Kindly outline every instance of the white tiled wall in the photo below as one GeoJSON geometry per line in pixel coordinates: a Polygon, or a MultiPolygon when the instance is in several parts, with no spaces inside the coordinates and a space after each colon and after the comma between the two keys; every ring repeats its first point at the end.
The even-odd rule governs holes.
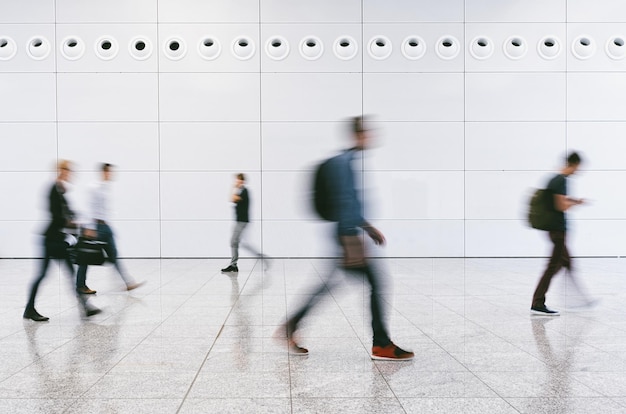
{"type": "Polygon", "coordinates": [[[87,122],[127,121],[156,121],[158,117],[157,97],[159,92],[156,73],[59,73],[56,77],[56,104],[59,122],[74,122],[78,121],[87,122]]]}
{"type": "Polygon", "coordinates": [[[580,150],[585,159],[581,172],[569,182],[572,194],[590,199],[588,205],[571,212],[571,246],[573,254],[599,256],[626,254],[626,199],[619,187],[626,177],[626,5],[617,0],[447,0],[355,0],[306,2],[283,0],[131,0],[86,3],[75,0],[0,0],[0,190],[5,196],[0,207],[0,257],[31,257],[39,254],[38,238],[47,218],[44,199],[58,158],[74,159],[76,172],[70,197],[77,210],[85,210],[87,186],[96,179],[98,162],[115,163],[113,214],[120,252],[125,257],[227,257],[234,210],[228,199],[235,172],[248,174],[253,222],[247,234],[249,242],[269,255],[290,257],[331,255],[332,226],[317,221],[309,205],[313,167],[322,159],[349,145],[346,119],[362,113],[374,115],[375,146],[363,160],[368,215],[387,234],[388,246],[374,254],[389,256],[538,256],[547,254],[548,239],[525,225],[526,204],[533,188],[544,185],[569,149],[580,150]]]}
{"type": "MultiPolygon", "coordinates": [[[[571,4],[572,1],[567,2],[565,0],[508,0],[504,2],[497,0],[465,0],[466,21],[471,22],[523,22],[527,23],[564,21],[565,12],[567,3],[571,4]]],[[[578,3],[583,3],[583,1],[578,1],[578,3]]]]}
{"type": "Polygon", "coordinates": [[[362,109],[362,75],[357,73],[264,73],[262,77],[261,88],[262,92],[260,106],[263,121],[333,121],[344,118],[346,113],[359,113],[362,109]]]}
{"type": "Polygon", "coordinates": [[[259,100],[259,73],[225,73],[221,74],[207,73],[162,73],[159,78],[158,86],[159,118],[164,121],[176,121],[181,122],[188,121],[258,121],[260,111],[259,100]]]}

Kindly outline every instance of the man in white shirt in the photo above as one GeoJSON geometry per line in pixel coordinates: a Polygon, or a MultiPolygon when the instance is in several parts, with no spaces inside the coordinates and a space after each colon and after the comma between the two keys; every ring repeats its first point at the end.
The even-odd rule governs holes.
{"type": "MultiPolygon", "coordinates": [[[[112,176],[112,165],[108,163],[102,163],[101,168],[102,180],[94,185],[91,191],[91,216],[93,220],[93,224],[92,229],[96,230],[98,240],[106,242],[105,251],[107,255],[107,260],[112,263],[119,274],[125,283],[128,291],[135,289],[145,282],[138,283],[126,274],[117,259],[118,256],[113,233],[109,225],[110,219],[109,203],[110,195],[110,184],[112,176]]],[[[84,294],[94,294],[97,292],[86,287],[86,281],[87,265],[80,265],[77,275],[77,291],[84,294]]]]}

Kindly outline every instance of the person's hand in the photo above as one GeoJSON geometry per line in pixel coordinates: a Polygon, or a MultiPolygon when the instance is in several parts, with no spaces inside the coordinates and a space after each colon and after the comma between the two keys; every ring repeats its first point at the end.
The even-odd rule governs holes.
{"type": "Polygon", "coordinates": [[[384,245],[386,240],[384,236],[379,230],[372,226],[367,225],[369,226],[362,227],[367,233],[369,237],[373,240],[376,245],[384,245]]]}
{"type": "Polygon", "coordinates": [[[83,230],[83,233],[84,237],[92,239],[95,239],[97,235],[97,231],[93,229],[87,229],[87,228],[83,230]]]}

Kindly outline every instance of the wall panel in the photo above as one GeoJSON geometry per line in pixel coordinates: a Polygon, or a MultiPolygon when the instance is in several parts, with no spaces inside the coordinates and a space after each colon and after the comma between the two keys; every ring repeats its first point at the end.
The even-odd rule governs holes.
{"type": "MultiPolygon", "coordinates": [[[[465,122],[465,168],[469,171],[481,170],[494,171],[509,171],[513,170],[532,171],[551,171],[559,168],[567,147],[567,143],[571,141],[571,136],[567,134],[565,122],[465,122]]],[[[573,145],[573,147],[583,149],[579,146],[573,145]]]]}
{"type": "Polygon", "coordinates": [[[341,2],[337,2],[333,0],[321,0],[314,3],[292,2],[280,0],[267,0],[260,3],[261,22],[275,22],[298,23],[321,22],[346,23],[351,22],[361,23],[361,0],[346,0],[341,2]]]}
{"type": "Polygon", "coordinates": [[[376,0],[363,0],[363,20],[367,22],[415,22],[434,21],[438,22],[463,21],[464,0],[451,0],[445,3],[435,0],[402,0],[391,2],[387,2],[376,0]]]}
{"type": "Polygon", "coordinates": [[[55,80],[53,74],[49,73],[0,73],[0,122],[51,121],[55,121],[57,116],[55,80]]]}
{"type": "Polygon", "coordinates": [[[361,83],[362,75],[357,73],[308,73],[304,74],[292,73],[281,74],[275,73],[264,73],[262,77],[262,87],[263,93],[261,97],[262,121],[334,121],[343,119],[361,111],[361,83]]]}
{"type": "Polygon", "coordinates": [[[157,171],[159,167],[160,152],[158,126],[158,122],[63,122],[58,124],[58,153],[60,157],[80,162],[80,169],[94,171],[98,169],[100,164],[104,162],[114,164],[116,168],[125,171],[157,171]]]}
{"type": "Polygon", "coordinates": [[[364,112],[368,114],[375,114],[378,119],[388,121],[456,121],[463,120],[464,114],[463,99],[464,95],[463,84],[463,75],[455,73],[423,73],[409,74],[403,73],[393,74],[365,74],[363,88],[364,112]]]}
{"type": "Polygon", "coordinates": [[[565,21],[567,6],[572,1],[562,0],[510,0],[506,2],[502,2],[497,0],[467,0],[465,3],[465,17],[467,21],[472,22],[546,22],[565,21]]]}
{"type": "Polygon", "coordinates": [[[248,175],[253,219],[247,238],[271,255],[289,257],[335,255],[331,225],[317,220],[310,207],[313,170],[322,159],[351,146],[349,116],[371,114],[372,151],[354,162],[363,185],[367,215],[388,236],[388,245],[372,254],[391,257],[543,256],[549,247],[545,234],[530,230],[524,220],[531,189],[544,185],[570,150],[580,150],[584,161],[580,172],[569,181],[571,193],[593,201],[572,211],[571,248],[576,255],[620,255],[626,202],[618,188],[626,171],[624,157],[626,97],[626,7],[619,1],[511,0],[321,1],[308,4],[279,0],[115,1],[79,4],[71,0],[25,0],[2,9],[0,21],[0,192],[14,196],[17,202],[0,205],[0,257],[33,257],[39,248],[32,229],[45,222],[45,190],[53,178],[54,164],[59,157],[73,160],[75,171],[68,199],[86,216],[89,184],[98,178],[97,164],[111,161],[115,166],[113,225],[123,257],[228,257],[234,207],[228,200],[237,171],[248,175]]]}
{"type": "Polygon", "coordinates": [[[252,171],[260,171],[261,157],[260,123],[256,122],[160,122],[160,165],[161,171],[252,171]]]}
{"type": "Polygon", "coordinates": [[[159,111],[160,119],[164,121],[258,121],[260,112],[259,101],[259,75],[246,73],[221,73],[217,74],[209,73],[162,73],[159,77],[159,111]]]}
{"type": "Polygon", "coordinates": [[[127,73],[60,73],[57,77],[57,86],[56,90],[58,114],[59,121],[154,121],[158,120],[157,107],[157,74],[127,73]]]}

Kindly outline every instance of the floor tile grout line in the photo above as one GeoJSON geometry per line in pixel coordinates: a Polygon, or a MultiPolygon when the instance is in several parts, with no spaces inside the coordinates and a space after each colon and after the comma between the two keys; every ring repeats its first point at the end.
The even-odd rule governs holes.
{"type": "MultiPolygon", "coordinates": [[[[253,269],[251,270],[246,279],[245,283],[240,288],[237,295],[237,300],[230,305],[230,309],[223,322],[218,332],[215,336],[199,367],[182,399],[180,404],[175,414],[179,414],[196,382],[202,370],[209,358],[210,354],[221,335],[234,309],[241,297],[241,293],[245,288],[251,277],[253,269]]],[[[214,278],[218,276],[218,274],[216,274],[201,286],[204,286],[214,278]]],[[[186,302],[196,295],[198,291],[189,298],[186,302]]]]}
{"type": "MultiPolygon", "coordinates": [[[[171,314],[166,318],[161,320],[161,321],[157,326],[144,336],[142,340],[140,341],[127,353],[110,368],[99,377],[98,380],[85,390],[81,395],[77,397],[75,402],[68,407],[63,412],[65,413],[80,402],[82,397],[86,394],[117,366],[122,361],[142,344],[143,344],[146,339],[160,328],[171,316],[171,314]]],[[[158,288],[156,288],[151,292],[156,292],[163,289],[161,288],[177,279],[174,279],[164,285],[160,283],[158,288]]],[[[159,277],[161,277],[163,269],[162,264],[163,259],[159,259],[159,277]]],[[[191,299],[194,295],[192,295],[173,311],[172,314],[181,308],[185,303],[191,299]]],[[[210,282],[210,281],[214,276],[204,283],[203,286],[210,282]]],[[[123,308],[119,313],[127,308],[123,308]]],[[[109,316],[105,320],[110,318],[113,316],[109,316]]]]}
{"type": "MultiPolygon", "coordinates": [[[[535,364],[530,359],[534,357],[542,362],[548,362],[549,360],[540,356],[542,355],[534,345],[532,331],[529,330],[531,327],[525,304],[524,286],[529,285],[533,281],[528,281],[509,286],[510,278],[516,278],[522,274],[522,272],[516,271],[503,271],[501,261],[488,261],[468,259],[464,265],[456,260],[449,262],[447,260],[431,259],[426,261],[422,259],[416,260],[391,260],[394,266],[391,270],[390,274],[394,274],[402,287],[399,292],[397,288],[394,295],[384,296],[394,303],[393,310],[396,315],[401,315],[406,319],[405,315],[410,315],[412,319],[406,326],[402,319],[395,320],[400,328],[399,332],[404,332],[408,335],[413,335],[417,336],[416,342],[425,352],[432,350],[433,356],[431,357],[429,351],[424,355],[421,361],[429,366],[422,367],[418,366],[414,368],[418,371],[436,371],[442,373],[454,371],[459,371],[455,366],[456,362],[441,353],[437,349],[431,341],[434,341],[453,355],[457,355],[458,359],[466,363],[468,367],[473,367],[474,374],[484,379],[483,385],[470,376],[464,377],[460,376],[451,377],[441,374],[434,374],[438,379],[440,375],[443,381],[450,386],[454,385],[454,393],[446,393],[454,396],[449,398],[439,397],[443,394],[439,390],[434,390],[430,393],[425,394],[420,391],[419,396],[414,393],[420,390],[420,386],[412,392],[403,392],[402,390],[408,391],[404,387],[409,384],[404,384],[404,386],[396,381],[399,377],[394,378],[390,376],[388,382],[395,387],[394,392],[402,396],[401,400],[408,398],[410,399],[412,395],[416,398],[435,398],[441,400],[445,399],[444,406],[460,404],[464,400],[472,400],[475,395],[483,395],[483,400],[491,402],[479,403],[471,403],[470,405],[494,404],[494,406],[499,406],[503,409],[510,409],[505,407],[503,402],[496,402],[503,399],[519,408],[519,410],[523,410],[527,405],[523,400],[530,400],[539,396],[545,393],[540,391],[532,392],[531,385],[533,388],[539,385],[533,379],[533,374],[530,373],[524,374],[524,379],[519,380],[523,387],[516,391],[508,386],[500,383],[500,379],[506,380],[507,377],[514,377],[516,372],[515,367],[520,367],[520,362],[526,358],[523,356],[529,354],[529,362],[527,368],[523,368],[519,371],[531,372],[527,370],[530,369],[537,373],[542,372],[546,375],[551,370],[547,368],[542,368],[543,364],[537,363],[536,369],[530,366],[535,364]],[[505,295],[500,301],[494,295],[487,291],[485,295],[479,293],[478,289],[483,289],[490,284],[496,287],[509,287],[506,289],[497,290],[505,295]],[[502,356],[502,364],[498,363],[500,362],[483,360],[480,354],[484,349],[488,353],[492,350],[502,356]],[[476,337],[473,326],[478,326],[485,329],[484,334],[487,335],[487,342],[482,341],[481,335],[476,337]],[[427,293],[432,289],[433,291],[428,299],[428,303],[419,304],[425,296],[417,295],[421,290],[427,293]],[[433,334],[429,336],[424,336],[422,342],[422,336],[416,327],[420,327],[433,334]],[[465,285],[464,292],[471,295],[467,296],[463,294],[459,295],[460,290],[458,288],[461,283],[465,285]],[[498,393],[490,392],[489,387],[485,385],[485,382],[501,392],[498,393]],[[485,278],[480,275],[486,271],[492,274],[485,278]],[[494,345],[502,343],[502,347],[496,346],[488,346],[492,339],[494,345]],[[436,311],[435,317],[429,314],[431,308],[436,311]],[[411,269],[416,269],[418,274],[416,280],[414,273],[411,269]],[[516,326],[520,326],[520,336],[516,332],[516,326]],[[436,362],[446,362],[446,359],[451,365],[441,364],[436,362]],[[441,327],[445,327],[447,331],[443,332],[438,330],[441,327]],[[404,290],[411,287],[412,294],[404,290]],[[497,315],[493,312],[503,312],[503,315],[497,315]],[[480,359],[474,360],[472,357],[476,355],[480,359]],[[504,355],[508,352],[512,352],[511,356],[504,355]],[[522,359],[517,359],[514,355],[519,355],[522,359]],[[509,320],[511,327],[507,327],[509,320]],[[508,301],[510,296],[513,302],[508,301]],[[522,307],[524,311],[523,316],[521,311],[522,307]],[[458,289],[454,289],[456,283],[458,289]],[[475,343],[477,347],[475,351],[474,347],[475,343]],[[529,390],[525,390],[527,384],[529,390]],[[505,395],[508,397],[502,397],[499,395],[505,395]],[[463,319],[457,317],[462,315],[463,319]],[[444,262],[444,266],[439,264],[444,262]],[[432,303],[436,305],[432,308],[432,303]],[[396,262],[399,266],[395,266],[396,262]],[[429,269],[428,273],[425,269],[429,269]],[[449,314],[450,318],[446,318],[449,314]],[[465,348],[461,347],[465,344],[465,348]],[[462,386],[465,382],[465,387],[462,386]],[[433,275],[433,268],[435,271],[433,275]],[[478,391],[473,392],[474,389],[478,391]]],[[[623,299],[621,295],[616,296],[613,292],[622,290],[622,285],[618,283],[621,279],[623,272],[616,270],[624,267],[615,260],[608,260],[596,261],[586,263],[593,263],[590,267],[584,266],[588,269],[581,274],[584,280],[588,277],[594,276],[598,271],[608,269],[607,274],[613,282],[606,278],[604,282],[600,279],[598,280],[599,284],[594,284],[593,291],[600,294],[603,302],[602,313],[594,311],[592,314],[584,313],[578,313],[572,314],[566,313],[560,318],[554,318],[552,323],[547,325],[546,336],[552,342],[553,348],[557,357],[561,357],[565,356],[567,352],[571,352],[572,359],[577,362],[568,369],[572,374],[572,378],[578,381],[573,384],[581,384],[581,393],[588,395],[584,397],[576,396],[575,390],[572,391],[572,395],[580,399],[582,404],[586,404],[585,401],[589,401],[589,406],[596,406],[602,401],[606,402],[607,407],[612,407],[619,412],[619,406],[613,407],[611,400],[622,396],[623,387],[617,383],[617,394],[610,381],[614,381],[621,377],[623,362],[626,362],[621,351],[617,348],[623,341],[624,334],[623,324],[620,317],[623,316],[623,309],[619,304],[623,299]],[[601,361],[597,361],[588,358],[595,358],[596,355],[601,361]],[[567,328],[565,331],[563,322],[567,322],[567,328]],[[614,365],[611,361],[611,355],[615,361],[614,365]],[[594,379],[596,371],[599,379],[594,379]],[[601,266],[602,262],[610,266],[601,266]],[[604,346],[603,343],[606,343],[611,346],[604,346]],[[580,342],[581,346],[575,345],[580,342]]],[[[163,305],[162,312],[163,315],[169,315],[178,308],[177,304],[189,297],[193,295],[193,303],[186,301],[188,311],[194,311],[189,306],[203,305],[197,300],[204,300],[205,294],[209,294],[222,296],[225,304],[228,300],[228,289],[227,280],[218,276],[213,277],[207,286],[201,291],[196,292],[201,283],[210,275],[200,274],[200,269],[195,267],[191,272],[192,279],[185,278],[186,274],[181,279],[177,275],[179,269],[189,269],[189,263],[185,264],[185,260],[179,260],[180,264],[166,268],[164,260],[162,280],[169,282],[172,277],[177,277],[176,281],[168,285],[170,289],[164,288],[163,298],[162,302],[150,300],[150,308],[156,310],[150,312],[151,316],[149,321],[144,321],[141,314],[138,314],[135,309],[131,312],[127,312],[130,318],[132,314],[138,318],[131,320],[127,318],[131,325],[141,323],[150,330],[153,331],[152,327],[159,322],[158,307],[163,305]],[[172,301],[164,299],[169,290],[171,294],[182,295],[172,301]],[[180,288],[191,287],[191,289],[185,289],[183,293],[180,288]],[[221,289],[215,293],[215,288],[221,289]],[[176,286],[180,283],[180,287],[176,286]],[[146,322],[150,325],[146,326],[146,322]]],[[[307,265],[305,261],[292,261],[286,260],[285,267],[289,272],[290,280],[275,280],[278,283],[277,288],[286,282],[290,286],[290,290],[284,289],[290,296],[286,296],[282,291],[263,291],[263,298],[258,295],[255,296],[254,305],[255,309],[261,299],[269,306],[269,301],[273,299],[279,299],[278,305],[286,298],[292,298],[291,294],[296,293],[293,289],[303,285],[295,285],[291,283],[292,280],[296,282],[303,281],[308,285],[311,281],[308,277],[310,271],[311,265],[307,265]],[[298,275],[293,273],[299,273],[302,269],[306,270],[306,275],[299,275],[303,277],[297,278],[298,275]]],[[[339,284],[338,288],[334,290],[335,298],[333,305],[333,309],[341,303],[344,315],[350,315],[353,329],[357,327],[359,331],[362,331],[360,323],[363,317],[358,308],[361,302],[357,292],[354,290],[343,290],[339,284]],[[353,296],[354,293],[357,297],[349,299],[343,296],[353,296]],[[353,302],[357,307],[351,306],[353,302]]],[[[297,411],[301,404],[300,397],[323,395],[328,395],[324,390],[312,394],[307,391],[305,395],[300,392],[309,388],[301,388],[307,385],[308,381],[304,383],[293,377],[296,381],[293,396],[291,397],[293,410],[297,411]]],[[[257,282],[264,277],[268,277],[269,275],[260,274],[258,271],[254,271],[247,281],[246,287],[241,293],[241,299],[240,304],[248,302],[244,296],[250,294],[253,288],[256,294],[258,290],[257,282]]],[[[186,403],[181,410],[182,413],[187,409],[189,409],[191,404],[195,407],[199,400],[195,398],[202,398],[202,391],[207,391],[207,387],[203,387],[205,378],[200,376],[200,381],[196,382],[194,390],[190,395],[192,398],[187,398],[186,403]],[[195,395],[195,391],[200,391],[200,395],[195,395]]],[[[99,363],[97,367],[90,361],[83,361],[77,367],[79,371],[92,372],[97,373],[96,377],[103,374],[102,367],[111,366],[110,358],[104,365],[99,363]]],[[[177,321],[177,316],[184,316],[188,313],[181,310],[177,314],[173,314],[171,318],[167,319],[170,323],[166,332],[164,331],[157,336],[151,339],[156,339],[158,345],[160,339],[166,340],[167,337],[177,336],[176,330],[171,330],[172,323],[177,321]]],[[[7,309],[13,310],[5,313],[7,320],[5,326],[12,330],[17,326],[20,326],[19,320],[14,319],[11,315],[19,304],[14,300],[9,300],[7,309]]],[[[50,344],[54,345],[54,341],[47,340],[50,339],[59,338],[59,334],[55,335],[56,330],[45,330],[46,336],[37,335],[37,339],[41,339],[44,341],[39,341],[41,350],[49,349],[50,344]],[[52,333],[52,337],[48,335],[52,333]]],[[[272,324],[271,315],[275,315],[280,319],[282,312],[282,305],[277,308],[274,306],[265,309],[264,312],[270,318],[265,318],[263,323],[266,327],[272,324]]],[[[156,358],[149,357],[144,361],[142,360],[142,367],[146,362],[146,367],[154,366],[165,374],[169,371],[162,371],[160,367],[164,361],[159,360],[158,354],[156,358]]],[[[109,403],[99,398],[106,395],[102,393],[95,393],[93,387],[90,394],[95,398],[83,399],[85,404],[96,404],[100,401],[107,404],[109,403]]],[[[216,326],[212,327],[209,338],[213,337],[219,328],[219,322],[224,319],[225,314],[228,312],[228,308],[222,306],[222,304],[215,303],[216,306],[220,306],[222,310],[216,326]]],[[[302,374],[312,370],[319,371],[321,367],[317,362],[314,366],[309,363],[306,371],[300,371],[301,366],[294,364],[292,367],[294,373],[302,374]]],[[[131,342],[125,342],[123,347],[119,349],[123,351],[131,348],[136,341],[147,335],[142,332],[147,332],[142,329],[138,336],[134,336],[131,342]]],[[[231,338],[247,338],[250,336],[246,332],[242,331],[233,335],[226,335],[230,331],[224,330],[222,338],[228,337],[227,346],[230,342],[231,338]]],[[[114,298],[109,302],[117,304],[112,309],[121,309],[120,305],[125,303],[122,299],[124,295],[109,295],[109,298],[114,298]]],[[[549,392],[550,399],[559,404],[567,398],[561,393],[549,392]]],[[[116,401],[117,398],[109,391],[107,395],[113,396],[107,400],[112,404],[127,404],[121,400],[126,398],[120,395],[120,401],[116,401]]],[[[230,398],[219,398],[217,404],[239,404],[235,398],[229,402],[230,398]]],[[[29,376],[31,381],[41,377],[43,372],[35,371],[31,371],[29,376]]],[[[336,398],[351,399],[355,400],[359,397],[352,397],[350,393],[336,394],[336,398]]],[[[173,401],[172,412],[175,405],[179,404],[180,398],[183,392],[178,392],[172,396],[178,401],[173,401]]],[[[80,324],[78,320],[70,319],[70,323],[77,322],[73,325],[64,324],[64,327],[75,327],[80,329],[80,324]]],[[[200,348],[197,357],[202,358],[203,348],[209,345],[208,341],[199,341],[204,343],[200,348]]],[[[13,364],[15,368],[6,370],[10,373],[15,369],[21,369],[23,362],[30,363],[26,360],[17,364],[13,364]]],[[[386,399],[385,404],[389,404],[389,408],[397,409],[396,403],[390,399],[386,399]]],[[[141,397],[141,392],[133,395],[129,394],[128,399],[135,399],[137,403],[141,397]]],[[[7,383],[6,388],[15,388],[15,391],[10,394],[5,394],[5,399],[11,395],[22,395],[14,392],[20,391],[14,386],[9,386],[7,383]]],[[[26,338],[20,337],[18,342],[17,338],[5,343],[9,344],[18,344],[26,338]]],[[[5,292],[5,297],[10,298],[13,293],[17,293],[16,288],[5,292]]],[[[569,300],[566,295],[559,295],[558,302],[563,303],[569,300]]],[[[316,263],[318,268],[322,269],[325,262],[319,261],[319,263],[313,259],[309,261],[316,263]]],[[[235,314],[231,314],[228,324],[230,330],[234,321],[235,314]]],[[[185,375],[184,384],[193,376],[193,372],[189,372],[185,375]]],[[[63,320],[67,321],[69,316],[73,316],[73,312],[68,309],[63,320]]],[[[103,388],[103,382],[96,388],[101,391],[107,391],[109,387],[103,388]]],[[[358,353],[358,344],[354,343],[349,347],[358,353]]],[[[217,343],[212,352],[220,351],[219,347],[224,343],[217,343]]],[[[361,343],[367,342],[367,335],[360,335],[361,343]]],[[[202,322],[202,317],[190,323],[200,326],[198,321],[202,322]]],[[[380,364],[380,370],[387,373],[385,364],[380,364]]],[[[204,371],[208,374],[212,373],[205,369],[212,367],[208,361],[204,371]]],[[[192,365],[192,369],[197,368],[200,361],[195,361],[192,365]]],[[[244,323],[252,325],[259,325],[255,320],[244,323]]],[[[129,328],[125,321],[120,320],[116,323],[127,325],[123,328],[129,328]]],[[[65,294],[63,299],[72,299],[64,289],[65,294]]],[[[405,408],[408,412],[414,407],[406,404],[405,408]]],[[[288,402],[285,398],[281,403],[286,408],[288,402]]],[[[153,404],[148,400],[154,400],[154,398],[145,398],[147,404],[153,404]]],[[[335,404],[331,402],[323,402],[319,400],[318,404],[335,404]]],[[[515,267],[518,261],[507,262],[515,267]]],[[[109,319],[107,326],[117,322],[109,319]]],[[[347,318],[338,315],[338,321],[347,318]]],[[[116,314],[124,314],[127,310],[122,310],[116,314]]],[[[548,377],[537,378],[542,381],[547,380],[548,377]]],[[[53,357],[48,356],[47,359],[52,363],[53,357]]],[[[268,397],[272,394],[264,394],[260,397],[268,397]]],[[[1,265],[5,263],[10,264],[10,261],[2,261],[1,265]]],[[[171,369],[176,370],[176,365],[171,365],[171,369]]],[[[293,302],[297,303],[301,299],[297,298],[293,302]]],[[[246,274],[242,272],[242,281],[246,274]]],[[[65,283],[65,277],[59,281],[65,283]]],[[[23,283],[19,281],[19,285],[26,284],[27,281],[23,283]]],[[[65,333],[71,335],[71,329],[65,333]]],[[[241,304],[234,311],[241,309],[241,304]]],[[[546,387],[549,387],[550,382],[546,382],[546,387]]],[[[212,396],[205,396],[208,401],[212,396]]],[[[146,337],[145,345],[150,338],[146,337]]],[[[427,390],[430,385],[424,384],[427,390]]],[[[280,360],[284,361],[284,353],[280,360]]],[[[270,347],[269,351],[272,352],[274,348],[270,347]]],[[[251,338],[257,338],[255,333],[251,338]]],[[[71,346],[65,349],[71,351],[71,346]]],[[[322,354],[321,362],[325,360],[322,354]]],[[[118,358],[113,358],[113,364],[118,358]]],[[[527,269],[534,269],[533,265],[527,269]]],[[[123,309],[130,309],[126,305],[123,309]]],[[[518,412],[512,408],[511,412],[518,412]]],[[[362,402],[358,403],[354,402],[356,404],[365,404],[362,402]]],[[[122,353],[127,356],[127,351],[122,353]]],[[[219,376],[214,380],[219,381],[219,376]]],[[[75,402],[75,397],[70,402],[75,402]]],[[[352,286],[358,289],[360,286],[352,286]]],[[[317,319],[317,321],[323,321],[323,319],[317,319]]],[[[87,326],[83,331],[87,332],[87,326]]],[[[546,342],[540,340],[540,344],[546,342]]],[[[18,348],[13,352],[19,352],[18,348]]],[[[102,337],[105,342],[107,338],[102,337]]],[[[68,303],[65,300],[61,303],[68,303]]],[[[282,263],[276,267],[281,267],[282,263]]],[[[44,328],[46,324],[41,324],[44,328]]],[[[291,358],[294,362],[296,358],[291,358]]],[[[169,369],[169,365],[164,368],[169,369]]],[[[373,375],[378,375],[374,371],[373,375]]],[[[265,279],[263,283],[268,282],[265,279]]],[[[99,323],[101,319],[97,318],[99,323]]],[[[519,382],[516,379],[514,383],[519,382]]],[[[13,280],[11,283],[16,284],[13,280]]],[[[121,362],[116,366],[120,366],[121,362]]],[[[578,385],[574,385],[577,389],[578,385]]],[[[419,406],[423,406],[421,402],[419,406]]],[[[76,409],[76,405],[72,406],[76,409]]],[[[71,407],[68,411],[72,411],[71,407]]],[[[115,318],[115,315],[110,318],[115,318]]],[[[137,366],[134,363],[133,367],[137,366]]],[[[345,325],[343,329],[345,332],[345,325]]],[[[54,357],[56,360],[56,353],[54,357]]],[[[283,378],[284,372],[281,376],[283,378]]],[[[179,390],[184,391],[184,389],[179,390]]]]}
{"type": "MultiPolygon", "coordinates": [[[[371,360],[371,355],[368,351],[368,346],[363,341],[354,327],[350,320],[346,315],[337,299],[333,294],[332,289],[328,288],[328,284],[324,282],[327,287],[328,293],[335,303],[336,306],[340,309],[342,314],[347,321],[356,337],[363,347],[367,355],[370,356],[370,361],[373,367],[375,367],[380,376],[385,383],[395,400],[406,414],[406,411],[400,400],[385,377],[376,361],[371,360]]],[[[361,289],[362,303],[369,302],[367,289],[365,285],[365,278],[362,278],[361,283],[362,288],[361,289]]],[[[341,269],[338,263],[334,263],[334,268],[330,275],[331,278],[338,272],[344,272],[344,278],[349,277],[345,273],[345,271],[341,269]]],[[[382,297],[381,300],[387,303],[389,302],[382,297]]],[[[319,271],[314,266],[319,276],[319,271]]],[[[366,308],[364,304],[362,308],[366,308]]],[[[363,321],[363,325],[367,322],[363,321]]],[[[398,363],[403,363],[401,362],[395,361],[398,363]]]]}
{"type": "MultiPolygon", "coordinates": [[[[287,358],[288,370],[289,400],[289,410],[291,414],[294,414],[293,399],[293,390],[291,360],[291,356],[289,352],[289,348],[287,343],[287,358]]],[[[285,275],[285,261],[282,261],[282,276],[284,293],[285,316],[285,320],[284,325],[279,326],[279,330],[284,326],[285,328],[285,335],[287,335],[287,323],[289,316],[289,306],[287,298],[287,281],[285,275]]],[[[279,340],[283,341],[282,335],[279,340]]]]}
{"type": "MultiPolygon", "coordinates": [[[[116,363],[99,377],[95,382],[76,398],[74,403],[70,404],[64,412],[66,412],[80,402],[81,398],[95,386],[119,364],[123,360],[131,353],[139,347],[148,337],[159,329],[171,316],[170,314],[167,318],[161,320],[161,321],[157,326],[144,336],[142,340],[140,341],[131,349],[116,363]]],[[[173,311],[172,314],[178,310],[195,295],[192,295],[173,311]]],[[[174,279],[166,284],[159,284],[159,288],[155,288],[153,292],[163,289],[161,288],[177,279],[174,279]]],[[[162,259],[158,259],[160,263],[158,272],[161,276],[162,273],[162,259]]],[[[207,281],[202,285],[204,286],[212,280],[214,276],[207,281]]],[[[120,310],[118,313],[128,308],[126,307],[120,310]]],[[[104,320],[109,319],[114,316],[111,315],[104,320]]],[[[74,340],[77,338],[71,338],[74,340]]]]}
{"type": "MultiPolygon", "coordinates": [[[[437,302],[442,306],[464,319],[464,323],[469,322],[480,328],[484,329],[498,338],[516,348],[549,367],[549,366],[546,362],[534,355],[523,349],[487,328],[473,321],[468,320],[466,316],[458,314],[458,313],[444,303],[437,302]]],[[[444,347],[428,334],[424,333],[435,344],[466,369],[468,373],[471,373],[474,377],[502,399],[514,409],[516,409],[507,400],[494,389],[477,376],[474,370],[469,369],[466,364],[458,360],[458,358],[446,351],[444,347]]],[[[606,398],[610,398],[609,397],[579,381],[573,380],[579,384],[601,395],[606,398]]],[[[463,266],[464,276],[463,280],[465,284],[465,277],[466,265],[463,266]]],[[[409,320],[410,323],[417,329],[423,332],[422,330],[409,320]]],[[[468,295],[463,295],[464,303],[468,295]]],[[[475,294],[468,297],[478,298],[475,294]]],[[[566,340],[569,336],[565,334],[566,340]]],[[[431,300],[434,302],[437,300],[433,299],[431,300]]],[[[466,338],[464,335],[464,342],[466,338]]],[[[564,322],[567,323],[568,319],[564,322]]]]}
{"type": "MultiPolygon", "coordinates": [[[[466,364],[453,355],[431,336],[429,335],[417,326],[401,312],[394,307],[393,309],[400,314],[416,329],[421,332],[435,344],[440,349],[466,369],[465,373],[469,373],[501,399],[503,400],[513,408],[511,404],[507,401],[494,389],[477,376],[475,372],[470,369],[466,364]]],[[[481,326],[471,321],[468,321],[464,315],[460,315],[455,311],[442,303],[438,304],[450,310],[450,311],[463,318],[465,326],[465,322],[470,322],[477,326],[481,326]]],[[[464,260],[463,271],[464,292],[465,290],[465,285],[466,277],[465,273],[466,269],[465,261],[464,260]]],[[[434,264],[436,259],[432,257],[432,271],[434,273],[434,264]]],[[[437,300],[431,299],[433,306],[436,301],[437,300]]],[[[466,338],[464,334],[463,338],[464,342],[466,338]]],[[[430,279],[434,282],[434,277],[430,279]]],[[[465,294],[463,297],[465,303],[465,294]]],[[[434,308],[432,313],[434,316],[434,308]]],[[[434,290],[434,285],[433,286],[433,292],[434,290]]]]}
{"type": "MultiPolygon", "coordinates": [[[[12,374],[0,382],[2,383],[19,373],[22,372],[35,364],[46,356],[58,350],[74,341],[83,334],[80,334],[67,339],[65,342],[31,363],[20,370],[12,374]]],[[[57,263],[58,267],[59,290],[59,294],[61,294],[60,289],[63,284],[62,280],[65,279],[60,263],[57,263]]],[[[100,381],[100,378],[80,395],[76,399],[67,409],[69,409],[74,406],[81,397],[100,381]]],[[[78,309],[78,303],[62,311],[61,313],[67,312],[71,309],[78,309]]],[[[114,366],[102,375],[104,376],[112,370],[117,364],[115,364],[114,366]]],[[[121,309],[115,315],[116,315],[128,308],[128,306],[121,309]]],[[[129,352],[131,352],[144,341],[141,341],[137,346],[133,347],[129,352]]],[[[8,336],[10,336],[21,333],[19,330],[8,336]]],[[[102,320],[107,320],[115,316],[111,315],[102,320]]],[[[119,360],[124,360],[125,356],[119,360]]],[[[81,317],[81,321],[85,320],[81,317]]]]}

